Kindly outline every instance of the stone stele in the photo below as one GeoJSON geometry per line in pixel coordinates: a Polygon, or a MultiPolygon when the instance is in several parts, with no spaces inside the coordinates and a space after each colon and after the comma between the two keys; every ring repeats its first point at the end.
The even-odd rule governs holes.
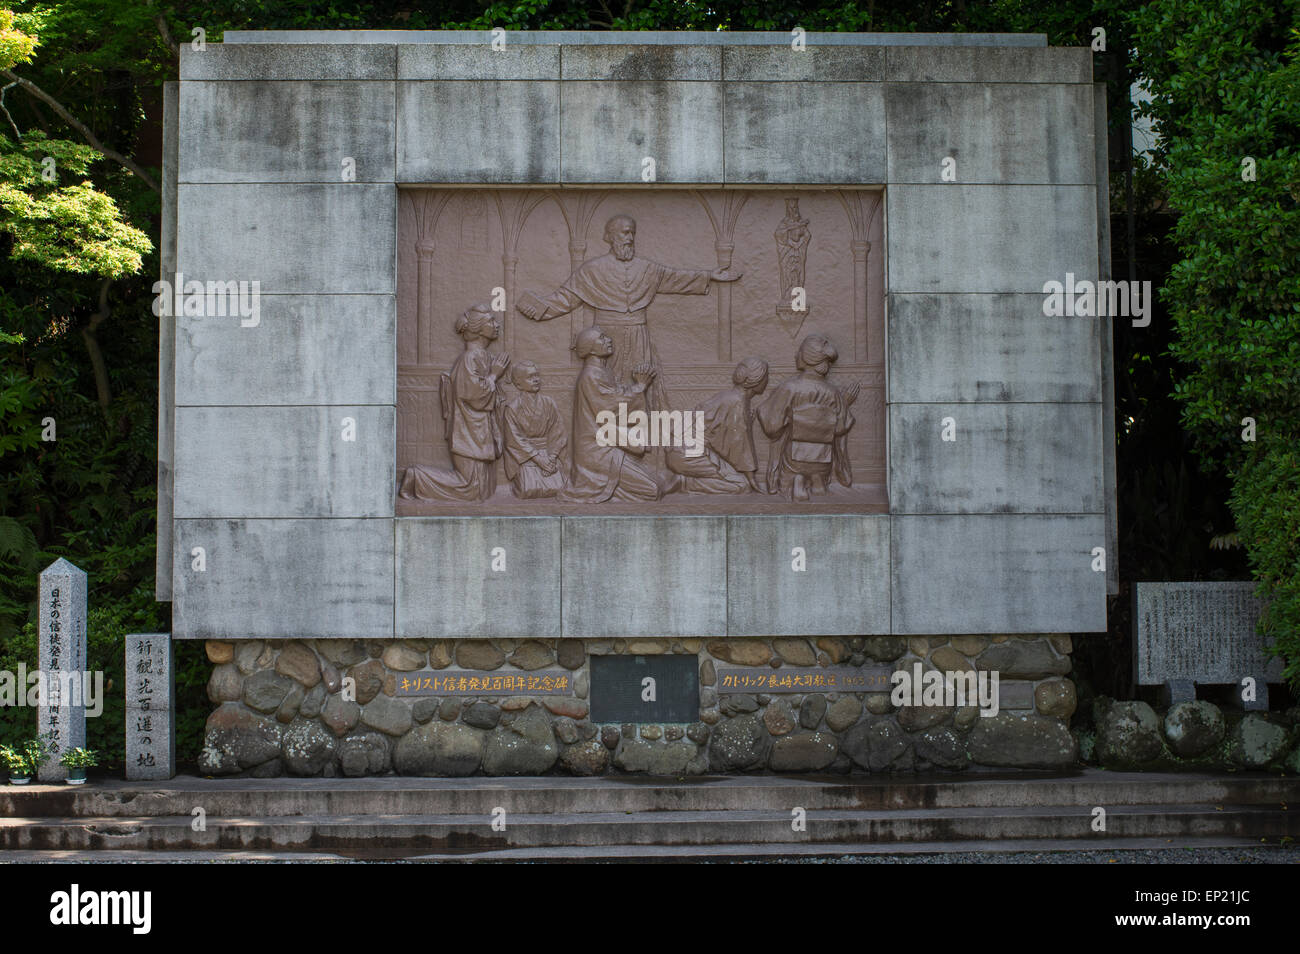
{"type": "Polygon", "coordinates": [[[61,557],[40,574],[39,634],[39,664],[45,687],[38,713],[38,734],[50,736],[51,753],[38,770],[38,780],[44,782],[66,780],[68,770],[58,763],[62,754],[74,748],[84,747],[86,738],[85,705],[87,582],[86,574],[61,557]]]}

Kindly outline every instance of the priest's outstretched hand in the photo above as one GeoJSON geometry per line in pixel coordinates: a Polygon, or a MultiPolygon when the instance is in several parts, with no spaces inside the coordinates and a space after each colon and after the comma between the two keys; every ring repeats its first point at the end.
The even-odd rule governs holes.
{"type": "Polygon", "coordinates": [[[532,321],[539,321],[545,307],[543,302],[533,294],[529,292],[524,292],[517,298],[515,309],[532,321]]]}

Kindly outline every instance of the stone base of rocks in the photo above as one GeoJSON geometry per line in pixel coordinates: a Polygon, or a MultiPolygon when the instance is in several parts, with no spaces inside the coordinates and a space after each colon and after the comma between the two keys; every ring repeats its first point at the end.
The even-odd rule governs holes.
{"type": "Polygon", "coordinates": [[[565,640],[255,640],[207,643],[207,655],[215,665],[207,690],[217,709],[208,717],[199,769],[210,776],[328,776],[613,775],[627,773],[675,776],[756,772],[859,773],[959,772],[970,767],[1060,769],[1077,763],[1077,746],[1068,726],[1077,698],[1069,674],[1071,643],[1069,635],[999,636],[565,640]],[[1003,700],[1021,707],[985,717],[976,706],[895,706],[889,693],[720,694],[716,672],[720,666],[762,667],[805,672],[832,665],[877,666],[884,663],[896,670],[997,671],[1003,700]],[[598,724],[589,719],[590,656],[609,654],[646,655],[666,653],[697,656],[700,676],[699,719],[689,724],[598,724]],[[404,673],[430,668],[472,677],[490,673],[523,673],[559,666],[574,673],[572,696],[399,697],[398,681],[404,673]]]}
{"type": "Polygon", "coordinates": [[[1084,760],[1110,768],[1165,770],[1179,768],[1206,770],[1268,770],[1300,774],[1300,707],[1277,713],[1242,712],[1234,709],[1223,709],[1205,700],[1181,702],[1157,711],[1143,701],[1120,701],[1101,696],[1093,702],[1091,726],[1074,731],[1084,760]]]}

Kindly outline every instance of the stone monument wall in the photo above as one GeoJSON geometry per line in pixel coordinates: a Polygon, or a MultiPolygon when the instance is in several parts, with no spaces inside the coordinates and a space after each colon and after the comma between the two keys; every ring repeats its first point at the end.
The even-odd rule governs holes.
{"type": "Polygon", "coordinates": [[[421,732],[473,771],[508,770],[485,755],[506,731],[555,747],[550,769],[583,744],[594,768],[712,764],[719,737],[753,738],[763,757],[718,757],[748,767],[937,765],[964,745],[981,765],[1059,764],[1067,748],[1061,639],[1038,634],[1103,632],[1116,558],[1110,320],[1047,316],[1044,283],[1108,277],[1105,89],[1093,82],[1090,50],[1046,47],[1043,36],[808,34],[802,51],[784,34],[510,33],[499,50],[488,33],[273,33],[227,33],[223,44],[181,49],[180,82],[167,88],[162,270],[178,291],[236,289],[227,310],[166,308],[160,323],[159,598],[173,602],[173,638],[207,640],[216,665],[205,765],[212,771],[402,770],[402,742],[421,732]],[[432,671],[478,655],[643,656],[645,640],[700,659],[701,721],[626,730],[583,721],[581,696],[402,697],[382,690],[418,654],[432,671]],[[915,725],[865,695],[708,695],[707,666],[775,652],[785,668],[945,660],[1048,654],[1050,670],[1003,681],[1035,680],[1031,703],[1052,711],[915,725]],[[706,466],[647,451],[664,479],[586,448],[587,487],[577,487],[576,406],[582,386],[659,409],[707,408],[724,426],[706,466]],[[543,420],[551,401],[569,443],[529,478],[547,494],[521,494],[492,420],[543,420]],[[360,666],[378,694],[344,707],[327,675],[360,666]],[[747,428],[756,445],[754,470],[739,466],[747,428]],[[762,378],[746,358],[767,362],[766,390],[733,382],[762,378]],[[536,363],[539,389],[504,365],[536,363]],[[625,259],[611,237],[638,225],[625,259]],[[784,304],[803,280],[807,312],[784,304]]]}

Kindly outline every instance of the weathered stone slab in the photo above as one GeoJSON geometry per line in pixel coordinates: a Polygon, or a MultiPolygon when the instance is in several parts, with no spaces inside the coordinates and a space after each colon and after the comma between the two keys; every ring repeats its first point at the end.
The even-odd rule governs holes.
{"type": "Polygon", "coordinates": [[[789,515],[728,517],[727,591],[729,635],[872,635],[889,633],[889,517],[881,515],[789,515]]]}
{"type": "Polygon", "coordinates": [[[531,696],[570,696],[574,694],[574,674],[564,669],[538,670],[526,673],[487,673],[424,669],[400,674],[396,680],[396,696],[467,696],[523,694],[531,696]]]}
{"type": "Polygon", "coordinates": [[[987,49],[974,46],[929,44],[904,44],[886,49],[886,74],[893,81],[949,83],[1090,83],[1092,79],[1092,53],[1087,47],[993,48],[987,49]]]}
{"type": "Polygon", "coordinates": [[[887,116],[889,176],[890,183],[1093,184],[1095,175],[1093,141],[1093,93],[1090,85],[1074,84],[889,83],[884,89],[887,116]],[[945,168],[953,178],[944,180],[945,168]],[[954,159],[946,168],[944,158],[954,159]]]}
{"type": "Polygon", "coordinates": [[[1087,402],[1100,400],[1101,386],[1096,361],[1096,319],[1044,317],[1042,292],[1032,294],[893,294],[889,295],[888,342],[891,368],[906,368],[908,373],[888,375],[889,401],[898,403],[953,402],[1087,402]]]}
{"type": "Polygon", "coordinates": [[[175,771],[175,679],[170,633],[131,634],[126,637],[126,711],[125,715],[126,755],[125,771],[127,780],[157,780],[173,778],[175,771]]]}
{"type": "Polygon", "coordinates": [[[891,404],[891,508],[894,513],[1085,513],[1102,511],[1100,404],[1016,404],[891,404]]]}
{"type": "Polygon", "coordinates": [[[174,574],[173,634],[175,638],[229,639],[264,638],[393,638],[393,524],[391,519],[263,519],[229,520],[177,520],[174,574]],[[201,547],[205,570],[195,570],[195,547],[201,547]]]}
{"type": "Polygon", "coordinates": [[[561,75],[564,80],[658,81],[669,80],[718,81],[722,79],[722,50],[718,47],[650,45],[575,44],[563,47],[561,62],[561,75]]]}
{"type": "Polygon", "coordinates": [[[653,158],[656,183],[715,183],[723,181],[723,112],[721,84],[671,81],[588,82],[568,81],[563,86],[564,106],[561,121],[562,182],[643,183],[644,158],[653,158]]]}
{"type": "Polygon", "coordinates": [[[506,45],[498,50],[492,47],[489,34],[486,42],[479,44],[439,44],[405,43],[397,47],[397,79],[402,80],[530,80],[559,79],[561,49],[557,46],[532,45],[514,42],[515,37],[508,33],[506,45]]]}
{"type": "Polygon", "coordinates": [[[765,82],[788,81],[879,81],[885,78],[885,54],[882,48],[812,44],[801,50],[795,50],[788,44],[771,46],[722,46],[722,62],[723,78],[728,81],[765,82]]]}
{"type": "Polygon", "coordinates": [[[892,690],[891,677],[894,671],[893,666],[836,666],[813,668],[797,668],[791,667],[774,670],[768,667],[734,668],[718,668],[717,673],[717,691],[721,694],[756,693],[863,692],[888,692],[892,690]]]}
{"type": "Polygon", "coordinates": [[[396,526],[396,627],[398,635],[407,638],[469,637],[524,637],[551,638],[561,635],[561,518],[483,518],[401,518],[396,526]]]}
{"type": "Polygon", "coordinates": [[[343,37],[331,40],[313,31],[302,35],[306,42],[283,44],[238,44],[232,43],[208,44],[204,50],[196,51],[186,41],[180,44],[179,71],[180,80],[374,80],[391,79],[395,77],[396,49],[390,46],[350,43],[343,37]]]}
{"type": "Polygon", "coordinates": [[[395,477],[396,412],[394,407],[364,406],[334,407],[178,407],[176,412],[178,468],[175,484],[175,512],[178,519],[204,517],[380,517],[393,516],[395,477]]]}
{"type": "Polygon", "coordinates": [[[340,295],[268,295],[260,297],[260,322],[254,327],[243,327],[241,317],[180,317],[176,319],[175,384],[178,405],[303,405],[394,404],[396,400],[396,369],[395,365],[396,305],[394,296],[340,295]]]}
{"type": "Polygon", "coordinates": [[[397,179],[405,183],[437,182],[554,183],[560,180],[560,88],[556,82],[483,80],[470,82],[454,81],[399,82],[398,87],[397,118],[397,179]]]}
{"type": "Polygon", "coordinates": [[[64,558],[59,558],[41,573],[39,579],[38,636],[38,663],[44,685],[37,717],[37,734],[49,737],[50,755],[37,771],[40,782],[63,781],[67,776],[67,769],[58,762],[66,751],[86,745],[87,609],[87,575],[64,558]]]}
{"type": "Polygon", "coordinates": [[[725,632],[727,611],[726,582],[726,517],[563,517],[562,579],[563,635],[603,638],[613,636],[689,636],[725,632]]]}
{"type": "Polygon", "coordinates": [[[185,82],[181,88],[180,105],[181,141],[179,181],[189,183],[271,182],[393,182],[394,176],[393,82],[314,81],[225,83],[221,82],[185,82]],[[345,161],[350,160],[350,179],[345,161]]]}
{"type": "Polygon", "coordinates": [[[1041,292],[1046,281],[1065,281],[1067,272],[1079,278],[1095,278],[1097,263],[1095,188],[1088,186],[938,184],[892,186],[888,201],[890,244],[888,267],[891,293],[946,292],[958,293],[1041,292]]]}
{"type": "Polygon", "coordinates": [[[334,184],[179,184],[178,268],[186,281],[259,281],[260,294],[291,293],[326,294],[393,294],[395,290],[395,199],[392,185],[341,182],[334,184]]]}
{"type": "Polygon", "coordinates": [[[765,183],[810,182],[869,184],[886,181],[884,92],[880,83],[727,83],[724,90],[725,156],[725,181],[731,183],[765,183]],[[852,123],[843,122],[846,116],[852,116],[852,123]]]}
{"type": "Polygon", "coordinates": [[[1264,653],[1263,638],[1257,634],[1256,628],[1263,602],[1255,594],[1256,584],[1249,582],[1143,582],[1135,584],[1135,668],[1138,684],[1150,686],[1184,679],[1201,684],[1238,684],[1247,676],[1281,683],[1283,660],[1264,653]]]}
{"type": "Polygon", "coordinates": [[[891,517],[893,594],[891,604],[895,634],[1101,632],[1106,630],[1106,573],[1093,570],[1093,548],[1104,546],[1104,522],[1101,515],[898,515],[891,517]]]}

